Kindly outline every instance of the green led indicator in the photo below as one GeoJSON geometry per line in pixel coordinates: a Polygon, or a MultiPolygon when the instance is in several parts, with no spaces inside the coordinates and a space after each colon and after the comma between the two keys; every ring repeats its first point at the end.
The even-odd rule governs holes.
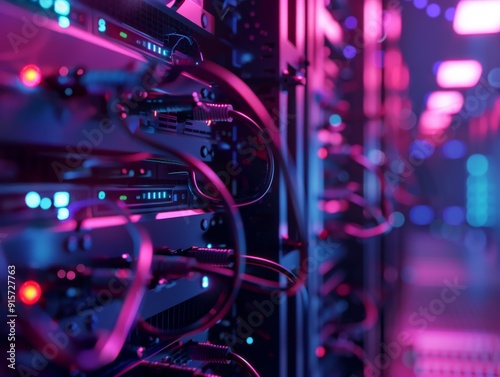
{"type": "Polygon", "coordinates": [[[122,31],[119,33],[120,37],[121,37],[125,39],[129,36],[124,32],[122,31]]]}
{"type": "Polygon", "coordinates": [[[98,198],[101,200],[104,200],[106,197],[106,193],[104,191],[100,191],[98,194],[98,198]]]}
{"type": "Polygon", "coordinates": [[[123,201],[127,200],[127,196],[126,195],[122,195],[118,198],[123,201]]]}

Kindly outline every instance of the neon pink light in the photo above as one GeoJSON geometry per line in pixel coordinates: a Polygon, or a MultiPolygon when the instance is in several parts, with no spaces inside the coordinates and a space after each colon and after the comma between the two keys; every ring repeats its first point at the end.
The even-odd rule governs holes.
{"type": "Polygon", "coordinates": [[[401,11],[399,10],[390,9],[385,13],[384,20],[384,28],[386,32],[386,36],[389,41],[396,41],[400,38],[402,30],[402,24],[401,11]]]}
{"type": "Polygon", "coordinates": [[[206,213],[204,211],[200,209],[195,209],[197,210],[183,210],[179,211],[167,212],[158,213],[155,218],[157,220],[166,219],[177,218],[181,217],[197,215],[206,213]]]}
{"type": "Polygon", "coordinates": [[[343,38],[343,32],[341,27],[339,23],[334,19],[330,13],[325,10],[320,10],[318,14],[318,23],[319,27],[323,30],[325,35],[332,43],[337,44],[342,42],[343,38]]]}
{"type": "Polygon", "coordinates": [[[471,87],[477,84],[480,78],[482,71],[482,66],[478,61],[472,60],[457,60],[455,61],[446,61],[441,63],[438,68],[437,77],[437,83],[444,88],[452,88],[471,87]]]}
{"type": "MultiPolygon", "coordinates": [[[[82,227],[86,229],[102,228],[116,226],[126,224],[127,220],[122,216],[111,216],[107,217],[101,217],[91,218],[85,219],[82,223],[82,227]]],[[[138,222],[141,218],[141,215],[130,215],[130,221],[134,223],[138,222]]]]}
{"type": "Polygon", "coordinates": [[[427,103],[427,108],[430,110],[442,113],[454,114],[460,111],[464,103],[464,98],[461,92],[455,91],[437,91],[431,93],[428,98],[427,103]]]}
{"type": "Polygon", "coordinates": [[[439,111],[426,110],[421,114],[420,118],[420,122],[419,124],[421,132],[427,134],[432,134],[436,132],[447,128],[451,123],[451,115],[446,113],[438,112],[439,111]]]}
{"type": "Polygon", "coordinates": [[[487,34],[500,32],[500,2],[496,0],[464,0],[459,3],[457,7],[453,24],[453,27],[456,33],[461,35],[472,34],[487,34]]]}

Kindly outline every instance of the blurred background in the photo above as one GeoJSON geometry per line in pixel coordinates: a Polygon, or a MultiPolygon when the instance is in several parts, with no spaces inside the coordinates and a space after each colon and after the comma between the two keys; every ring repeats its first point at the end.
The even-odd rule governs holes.
{"type": "Polygon", "coordinates": [[[500,164],[500,0],[0,0],[0,268],[2,317],[15,321],[0,329],[2,350],[7,350],[6,373],[23,376],[120,377],[146,376],[393,377],[500,377],[500,292],[498,168],[500,164]]]}

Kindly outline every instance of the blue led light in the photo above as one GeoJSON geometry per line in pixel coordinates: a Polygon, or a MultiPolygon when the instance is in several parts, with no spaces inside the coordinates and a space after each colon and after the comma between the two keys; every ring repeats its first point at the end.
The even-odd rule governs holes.
{"type": "Polygon", "coordinates": [[[428,16],[434,18],[438,17],[441,12],[441,9],[439,5],[435,4],[429,4],[426,9],[426,12],[428,16]]]}
{"type": "Polygon", "coordinates": [[[64,207],[68,206],[70,198],[70,196],[69,192],[56,192],[54,195],[54,206],[57,208],[64,207]]]}
{"type": "Polygon", "coordinates": [[[488,179],[486,175],[473,176],[472,175],[467,178],[467,211],[466,218],[469,225],[476,227],[491,225],[494,212],[494,208],[493,197],[488,194],[490,189],[488,179]]]}
{"type": "Polygon", "coordinates": [[[397,211],[390,214],[388,220],[391,225],[392,226],[396,228],[402,227],[404,224],[405,220],[405,216],[400,212],[397,212],[397,211]]]}
{"type": "Polygon", "coordinates": [[[336,114],[332,114],[329,118],[329,122],[331,126],[336,127],[337,127],[342,123],[342,119],[340,115],[336,114]]]}
{"type": "Polygon", "coordinates": [[[65,16],[69,15],[70,11],[70,3],[66,0],[55,0],[54,7],[54,11],[58,14],[62,16],[65,16]]]}
{"type": "Polygon", "coordinates": [[[61,221],[68,219],[69,217],[70,212],[69,212],[68,208],[59,208],[57,214],[57,218],[61,221]]]}
{"type": "Polygon", "coordinates": [[[44,198],[40,200],[40,206],[43,210],[47,210],[51,207],[52,203],[51,199],[47,197],[44,198]]]}
{"type": "Polygon", "coordinates": [[[106,197],[106,193],[104,191],[100,191],[98,194],[98,198],[101,200],[104,200],[106,197]]]}
{"type": "Polygon", "coordinates": [[[427,225],[431,223],[433,221],[434,217],[434,212],[432,208],[428,206],[424,205],[419,205],[412,208],[411,209],[409,213],[410,220],[415,224],[420,225],[427,225]]]}
{"type": "Polygon", "coordinates": [[[427,141],[425,140],[416,140],[411,143],[410,148],[410,153],[412,158],[416,160],[421,160],[429,157],[433,154],[435,149],[433,145],[427,141]]]}
{"type": "Polygon", "coordinates": [[[210,243],[208,243],[207,246],[207,248],[212,248],[213,245],[210,243]]]}
{"type": "Polygon", "coordinates": [[[249,346],[250,345],[254,343],[254,341],[252,337],[248,337],[246,340],[246,342],[249,346]]]}
{"type": "Polygon", "coordinates": [[[104,33],[106,30],[106,23],[105,19],[102,18],[98,20],[98,31],[104,33]]]}
{"type": "Polygon", "coordinates": [[[209,280],[208,276],[203,276],[202,279],[202,284],[201,282],[202,288],[207,289],[209,286],[209,280]]]}
{"type": "Polygon", "coordinates": [[[419,9],[422,9],[426,7],[428,2],[427,0],[414,0],[413,2],[415,7],[419,9]]]}
{"type": "Polygon", "coordinates": [[[151,199],[151,192],[148,192],[147,195],[147,199],[151,199]]]}
{"type": "Polygon", "coordinates": [[[443,214],[443,219],[447,224],[452,225],[459,225],[463,223],[465,219],[465,215],[464,210],[462,207],[455,206],[451,206],[444,209],[443,214]]]}
{"type": "Polygon", "coordinates": [[[445,16],[446,20],[451,21],[455,20],[454,19],[456,9],[453,7],[449,7],[445,12],[445,16]]]}
{"type": "Polygon", "coordinates": [[[356,48],[350,45],[347,45],[343,50],[343,52],[344,56],[348,59],[353,59],[356,55],[356,48]]]}
{"type": "Polygon", "coordinates": [[[151,44],[149,41],[147,44],[147,47],[150,51],[151,49],[151,44]]]}
{"type": "Polygon", "coordinates": [[[466,152],[466,147],[465,143],[459,140],[451,140],[442,145],[442,152],[445,157],[451,159],[459,159],[465,156],[466,152]]]}
{"type": "Polygon", "coordinates": [[[471,176],[480,176],[486,174],[488,170],[489,166],[488,160],[485,155],[478,154],[474,154],[469,157],[467,161],[467,170],[471,176]]]}
{"type": "Polygon", "coordinates": [[[60,16],[58,20],[59,26],[62,28],[68,28],[70,25],[70,21],[68,17],[64,16],[60,16]]]}
{"type": "Polygon", "coordinates": [[[40,195],[36,192],[35,192],[31,191],[33,192],[29,192],[26,194],[25,201],[26,205],[30,208],[37,208],[40,204],[41,200],[40,195]]]}
{"type": "Polygon", "coordinates": [[[347,29],[355,29],[358,25],[358,20],[354,16],[350,16],[345,19],[344,24],[347,29]]]}
{"type": "Polygon", "coordinates": [[[51,8],[53,4],[53,0],[39,0],[39,3],[42,8],[47,9],[51,8]]]}
{"type": "Polygon", "coordinates": [[[156,199],[156,192],[153,192],[153,199],[156,199]]]}

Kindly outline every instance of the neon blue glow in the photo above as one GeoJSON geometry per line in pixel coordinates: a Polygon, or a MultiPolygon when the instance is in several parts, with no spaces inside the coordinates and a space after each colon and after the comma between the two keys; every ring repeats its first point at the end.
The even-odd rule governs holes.
{"type": "Polygon", "coordinates": [[[451,159],[459,159],[465,156],[466,152],[466,147],[465,143],[459,140],[451,140],[442,145],[442,152],[445,157],[451,159]]]}
{"type": "Polygon", "coordinates": [[[416,140],[411,143],[410,148],[410,153],[413,159],[420,160],[430,157],[434,152],[435,148],[432,144],[425,140],[416,140]]]}
{"type": "Polygon", "coordinates": [[[70,198],[70,196],[69,192],[56,192],[54,195],[54,206],[57,208],[64,207],[68,206],[70,198]]]}
{"type": "Polygon", "coordinates": [[[153,192],[153,199],[156,199],[156,192],[153,192]]]}
{"type": "Polygon", "coordinates": [[[207,246],[207,248],[211,248],[214,246],[210,243],[208,243],[207,246]]]}
{"type": "Polygon", "coordinates": [[[455,20],[454,19],[456,9],[453,7],[449,7],[445,12],[445,16],[446,20],[451,21],[455,20]]]}
{"type": "Polygon", "coordinates": [[[426,7],[428,2],[427,0],[414,0],[414,6],[419,9],[422,9],[426,7]]]}
{"type": "Polygon", "coordinates": [[[40,204],[41,200],[40,195],[36,192],[35,192],[31,191],[33,192],[29,192],[26,194],[25,201],[26,205],[30,208],[37,208],[40,204]]]}
{"type": "Polygon", "coordinates": [[[392,226],[396,228],[402,227],[404,225],[405,221],[405,217],[401,212],[397,212],[397,211],[390,214],[388,220],[391,225],[392,226]]]}
{"type": "Polygon", "coordinates": [[[249,346],[250,345],[254,343],[254,341],[252,337],[248,337],[246,340],[246,342],[249,346]]]}
{"type": "Polygon", "coordinates": [[[70,25],[70,21],[68,17],[64,16],[60,16],[58,20],[59,26],[62,28],[68,28],[70,25]]]}
{"type": "Polygon", "coordinates": [[[66,16],[69,15],[70,11],[70,3],[66,0],[55,0],[54,7],[54,11],[58,14],[62,16],[66,16]]]}
{"type": "Polygon", "coordinates": [[[335,127],[339,126],[342,122],[342,119],[340,115],[336,114],[332,114],[329,118],[329,122],[331,126],[335,127]]]}
{"type": "Polygon", "coordinates": [[[353,59],[356,55],[357,52],[355,47],[351,46],[352,45],[347,45],[343,50],[343,52],[344,56],[348,59],[353,59]]]}
{"type": "Polygon", "coordinates": [[[149,41],[147,44],[147,47],[150,51],[151,49],[151,44],[149,41]]]}
{"type": "Polygon", "coordinates": [[[429,4],[426,9],[426,12],[428,16],[434,18],[438,17],[441,12],[441,9],[439,5],[435,4],[429,4]]]}
{"type": "Polygon", "coordinates": [[[350,16],[345,19],[344,24],[347,29],[351,29],[351,30],[355,29],[358,25],[358,20],[354,16],[350,16]]]}
{"type": "Polygon", "coordinates": [[[427,225],[431,223],[433,221],[434,217],[434,211],[431,207],[424,205],[419,205],[410,209],[410,211],[409,215],[410,219],[414,224],[421,225],[427,225]]]}
{"type": "Polygon", "coordinates": [[[151,192],[148,192],[147,195],[147,199],[151,199],[151,192]]]}
{"type": "Polygon", "coordinates": [[[494,207],[492,201],[493,197],[489,195],[490,184],[486,175],[479,176],[469,176],[467,180],[467,211],[466,218],[468,224],[474,227],[481,227],[490,225],[493,215],[494,207]]]}
{"type": "Polygon", "coordinates": [[[47,210],[51,207],[52,203],[51,199],[47,197],[46,197],[42,199],[41,198],[40,206],[43,210],[47,210]]]}
{"type": "Polygon", "coordinates": [[[463,223],[465,219],[465,213],[464,208],[456,206],[452,206],[444,209],[443,214],[443,219],[447,224],[452,225],[459,225],[463,223]]]}
{"type": "Polygon", "coordinates": [[[104,200],[106,197],[106,193],[104,191],[100,191],[98,194],[98,198],[101,200],[104,200]]]}
{"type": "Polygon", "coordinates": [[[105,19],[102,18],[98,20],[98,31],[104,33],[106,30],[106,23],[105,19]]]}
{"type": "Polygon", "coordinates": [[[53,4],[53,0],[39,0],[39,3],[42,8],[47,9],[51,8],[53,4]]]}
{"type": "Polygon", "coordinates": [[[208,276],[203,276],[202,279],[202,288],[207,289],[209,286],[209,280],[208,276]]]}
{"type": "Polygon", "coordinates": [[[158,53],[161,54],[162,54],[162,50],[161,47],[158,47],[158,53]]]}
{"type": "Polygon", "coordinates": [[[57,214],[57,218],[61,221],[68,219],[69,217],[70,212],[69,212],[68,208],[59,208],[57,214]]]}
{"type": "Polygon", "coordinates": [[[467,170],[471,176],[481,176],[487,173],[489,167],[488,160],[484,155],[478,154],[474,154],[469,157],[467,161],[467,170]]]}

